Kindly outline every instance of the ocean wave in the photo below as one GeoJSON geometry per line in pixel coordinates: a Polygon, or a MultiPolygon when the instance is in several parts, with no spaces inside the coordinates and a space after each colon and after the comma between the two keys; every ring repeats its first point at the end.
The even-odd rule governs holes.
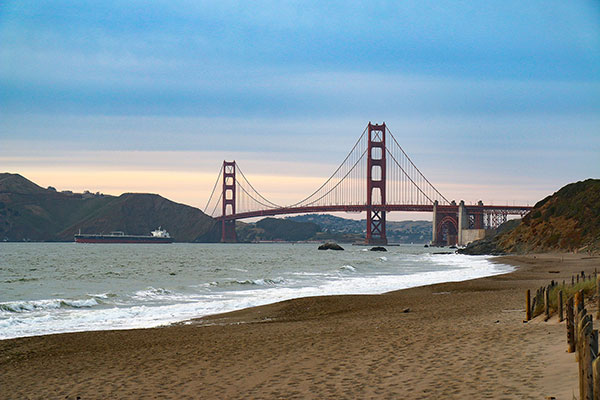
{"type": "Polygon", "coordinates": [[[101,302],[95,298],[91,298],[87,299],[55,299],[26,301],[17,301],[0,303],[0,311],[15,313],[19,313],[39,311],[63,308],[89,308],[101,304],[101,302]]]}
{"type": "Polygon", "coordinates": [[[344,265],[339,268],[339,269],[344,271],[348,271],[355,272],[356,270],[356,268],[351,265],[344,265]]]}
{"type": "Polygon", "coordinates": [[[382,256],[378,258],[382,261],[386,261],[389,259],[387,258],[388,257],[382,256]]]}
{"type": "Polygon", "coordinates": [[[118,295],[114,293],[106,292],[108,293],[91,294],[89,294],[87,295],[93,298],[106,299],[117,297],[118,295]]]}
{"type": "Polygon", "coordinates": [[[327,276],[327,274],[326,273],[318,272],[304,272],[300,271],[302,272],[292,272],[292,275],[299,276],[315,276],[320,277],[327,276]]]}
{"type": "Polygon", "coordinates": [[[144,290],[139,290],[134,293],[133,297],[140,299],[149,299],[160,298],[174,294],[170,290],[160,287],[156,288],[152,287],[149,287],[144,290]]]}
{"type": "Polygon", "coordinates": [[[38,281],[39,279],[40,278],[30,277],[32,278],[27,278],[23,277],[25,278],[12,279],[4,281],[4,283],[8,283],[25,282],[38,281]]]}
{"type": "Polygon", "coordinates": [[[209,283],[210,286],[224,287],[228,287],[238,285],[243,285],[266,286],[271,286],[288,283],[283,277],[278,277],[271,279],[267,278],[259,279],[234,280],[214,281],[209,283]]]}

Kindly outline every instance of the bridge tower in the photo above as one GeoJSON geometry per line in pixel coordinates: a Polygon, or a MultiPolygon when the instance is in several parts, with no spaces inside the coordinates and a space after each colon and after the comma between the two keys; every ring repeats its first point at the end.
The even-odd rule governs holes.
{"type": "MultiPolygon", "coordinates": [[[[222,217],[236,213],[236,161],[231,162],[225,161],[223,163],[223,174],[222,207],[222,217]]],[[[228,220],[224,218],[222,220],[222,233],[221,242],[226,243],[235,243],[237,240],[235,229],[235,219],[228,220]]]]}
{"type": "Polygon", "coordinates": [[[386,203],[386,127],[385,123],[380,125],[368,123],[368,131],[367,181],[367,223],[366,244],[387,245],[386,228],[386,213],[385,209],[386,203]]]}

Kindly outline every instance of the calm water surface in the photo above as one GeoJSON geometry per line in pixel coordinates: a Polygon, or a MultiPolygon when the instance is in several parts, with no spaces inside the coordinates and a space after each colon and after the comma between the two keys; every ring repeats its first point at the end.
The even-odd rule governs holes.
{"type": "Polygon", "coordinates": [[[388,247],[387,253],[366,251],[366,247],[345,245],[345,251],[318,251],[315,244],[86,244],[64,243],[0,243],[0,339],[64,332],[111,329],[122,329],[157,326],[201,316],[306,296],[340,294],[373,294],[433,283],[471,279],[511,271],[513,267],[491,263],[489,257],[432,254],[437,249],[414,245],[388,247]]]}

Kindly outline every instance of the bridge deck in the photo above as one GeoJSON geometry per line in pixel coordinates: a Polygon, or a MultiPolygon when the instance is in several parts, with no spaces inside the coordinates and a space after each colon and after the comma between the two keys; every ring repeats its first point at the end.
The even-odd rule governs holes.
{"type": "MultiPolygon", "coordinates": [[[[253,211],[240,213],[217,217],[216,220],[233,220],[250,218],[254,217],[309,213],[336,212],[366,212],[368,209],[367,205],[330,205],[328,206],[319,206],[287,207],[253,211]]],[[[531,210],[532,206],[508,206],[486,205],[465,205],[467,212],[472,213],[497,212],[502,212],[508,215],[522,215],[531,210]]],[[[398,205],[373,206],[374,209],[381,210],[388,212],[433,212],[433,205],[413,205],[402,204],[398,205]]],[[[437,205],[438,212],[458,212],[458,205],[437,205]]]]}

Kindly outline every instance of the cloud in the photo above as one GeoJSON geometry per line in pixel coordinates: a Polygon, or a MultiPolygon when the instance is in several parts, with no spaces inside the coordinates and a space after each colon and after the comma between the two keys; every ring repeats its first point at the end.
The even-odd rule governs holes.
{"type": "Polygon", "coordinates": [[[224,159],[236,159],[274,201],[285,203],[301,198],[335,169],[369,121],[386,122],[403,147],[430,180],[451,198],[534,201],[563,183],[599,174],[600,142],[600,8],[592,2],[492,2],[481,4],[421,1],[353,3],[311,1],[295,3],[269,1],[249,2],[161,1],[149,3],[135,0],[96,3],[28,1],[6,3],[0,11],[0,160],[3,165],[53,185],[84,189],[84,183],[110,193],[133,190],[159,192],[196,205],[224,159]]]}

